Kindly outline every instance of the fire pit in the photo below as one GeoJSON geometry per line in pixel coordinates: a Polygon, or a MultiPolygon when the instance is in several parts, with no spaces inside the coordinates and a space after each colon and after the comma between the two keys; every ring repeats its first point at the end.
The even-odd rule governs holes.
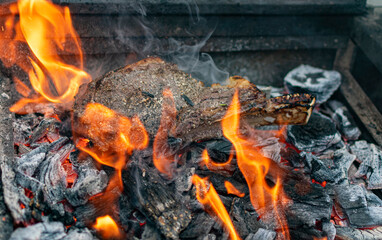
{"type": "Polygon", "coordinates": [[[243,3],[199,1],[195,3],[144,1],[139,3],[66,1],[55,4],[45,0],[21,0],[1,6],[0,59],[0,166],[1,170],[0,239],[212,239],[382,239],[382,119],[378,91],[382,68],[379,55],[382,51],[377,32],[381,28],[379,9],[367,9],[364,1],[300,1],[289,3],[254,1],[243,3]]]}

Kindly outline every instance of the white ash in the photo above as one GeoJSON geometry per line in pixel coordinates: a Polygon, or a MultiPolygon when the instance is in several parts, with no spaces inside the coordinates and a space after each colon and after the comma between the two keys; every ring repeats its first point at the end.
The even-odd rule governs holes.
{"type": "Polygon", "coordinates": [[[341,76],[339,72],[335,71],[330,71],[314,67],[307,65],[301,65],[294,69],[287,74],[284,79],[284,84],[289,93],[309,93],[315,95],[317,103],[323,103],[327,101],[338,88],[341,83],[341,76]]]}
{"type": "Polygon", "coordinates": [[[244,239],[246,240],[274,240],[276,237],[276,232],[274,231],[261,228],[259,228],[259,229],[255,234],[251,233],[244,239]]]}

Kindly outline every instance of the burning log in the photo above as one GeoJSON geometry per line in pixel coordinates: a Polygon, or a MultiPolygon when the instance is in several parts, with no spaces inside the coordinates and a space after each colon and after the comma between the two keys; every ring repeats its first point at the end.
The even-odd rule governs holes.
{"type": "MultiPolygon", "coordinates": [[[[170,89],[174,96],[175,105],[178,113],[175,121],[169,135],[186,141],[194,141],[204,139],[222,137],[220,122],[223,118],[236,88],[239,89],[242,116],[250,125],[295,124],[305,124],[309,118],[315,99],[308,94],[297,94],[278,97],[267,100],[264,93],[259,90],[252,84],[240,77],[231,77],[227,86],[216,85],[211,87],[205,87],[187,74],[179,70],[176,65],[167,63],[158,58],[148,58],[112,72],[90,83],[83,97],[76,97],[74,108],[74,131],[81,136],[87,137],[88,125],[79,119],[83,116],[88,103],[97,102],[127,117],[139,116],[150,136],[154,137],[159,127],[163,98],[162,94],[165,89],[170,89]]],[[[96,145],[100,139],[91,139],[96,145]]]]}

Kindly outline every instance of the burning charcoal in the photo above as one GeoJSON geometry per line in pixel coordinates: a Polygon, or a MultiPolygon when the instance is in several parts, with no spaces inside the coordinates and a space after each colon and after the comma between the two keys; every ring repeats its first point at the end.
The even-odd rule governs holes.
{"type": "Polygon", "coordinates": [[[368,227],[380,225],[382,224],[382,201],[372,193],[367,191],[363,186],[359,185],[350,185],[346,186],[335,186],[336,199],[345,212],[348,217],[349,222],[350,226],[357,227],[368,227]]]}
{"type": "Polygon", "coordinates": [[[195,213],[190,223],[185,230],[180,233],[180,238],[190,239],[199,237],[200,236],[207,235],[210,231],[215,223],[215,219],[205,212],[200,212],[202,213],[195,213]]]}
{"type": "Polygon", "coordinates": [[[316,223],[316,220],[330,219],[332,208],[333,203],[331,198],[328,193],[327,189],[318,184],[313,183],[309,180],[302,176],[299,175],[295,176],[291,176],[286,179],[284,183],[284,189],[286,193],[293,203],[285,209],[289,227],[295,229],[305,226],[314,227],[316,223]]]}
{"type": "Polygon", "coordinates": [[[280,163],[281,159],[280,150],[281,152],[281,146],[277,138],[272,137],[264,140],[257,146],[262,147],[260,151],[261,154],[266,157],[269,158],[278,163],[280,163]]]}
{"type": "Polygon", "coordinates": [[[64,199],[66,188],[66,173],[61,164],[75,147],[71,144],[67,144],[60,149],[57,153],[49,154],[44,162],[43,161],[39,168],[39,172],[37,176],[40,182],[44,183],[44,187],[41,189],[48,205],[53,209],[58,211],[61,215],[65,214],[62,204],[57,204],[64,199]]]}
{"type": "Polygon", "coordinates": [[[43,223],[39,223],[23,228],[19,228],[15,230],[12,234],[10,238],[10,240],[27,240],[31,239],[48,240],[61,240],[65,238],[66,234],[64,225],[60,222],[41,222],[43,223]]]}
{"type": "Polygon", "coordinates": [[[74,168],[78,175],[74,185],[66,190],[66,198],[72,206],[77,206],[82,205],[86,203],[90,197],[97,194],[102,192],[107,186],[108,182],[108,178],[106,173],[102,170],[98,170],[94,164],[93,159],[89,158],[78,163],[77,154],[71,153],[70,158],[74,168]]]}
{"type": "Polygon", "coordinates": [[[341,76],[339,72],[335,71],[329,71],[317,68],[307,65],[301,65],[294,69],[287,74],[284,79],[284,83],[289,93],[308,93],[314,95],[317,99],[317,103],[322,103],[327,101],[336,90],[337,90],[341,83],[341,76]]]}
{"type": "Polygon", "coordinates": [[[217,236],[216,238],[216,235],[212,234],[210,234],[200,237],[198,237],[197,240],[216,240],[217,236]]]}
{"type": "Polygon", "coordinates": [[[95,240],[95,239],[89,230],[90,229],[85,228],[81,229],[77,228],[73,229],[71,228],[68,233],[67,236],[62,240],[95,240]]]}
{"type": "Polygon", "coordinates": [[[177,175],[175,180],[176,190],[180,192],[185,192],[190,190],[192,186],[192,177],[195,173],[195,168],[191,167],[188,167],[184,169],[181,174],[177,175]]]}
{"type": "Polygon", "coordinates": [[[290,165],[294,168],[302,168],[305,166],[304,163],[304,157],[300,156],[293,148],[282,148],[280,152],[281,157],[289,162],[290,165]]]}
{"type": "Polygon", "coordinates": [[[240,234],[243,237],[247,236],[250,232],[255,233],[259,228],[265,228],[264,224],[259,220],[259,216],[252,205],[250,201],[249,195],[244,196],[246,197],[240,198],[234,198],[230,214],[232,217],[232,221],[236,229],[240,234]]]}
{"type": "Polygon", "coordinates": [[[293,126],[288,126],[288,132],[287,130],[288,139],[286,139],[300,150],[308,152],[322,152],[328,148],[341,141],[341,137],[336,128],[333,122],[327,117],[319,113],[313,113],[309,121],[306,125],[300,126],[301,125],[293,126]]]}
{"type": "Polygon", "coordinates": [[[329,107],[332,111],[333,112],[331,116],[338,129],[344,137],[345,139],[350,140],[357,140],[361,134],[361,133],[349,111],[343,104],[338,101],[334,100],[332,100],[328,102],[329,107]]]}
{"type": "Polygon", "coordinates": [[[336,229],[333,223],[328,220],[327,221],[323,221],[322,224],[322,229],[324,233],[325,231],[327,238],[327,240],[334,240],[336,235],[336,229]]]}
{"type": "Polygon", "coordinates": [[[259,229],[255,234],[251,233],[244,239],[247,240],[271,240],[275,239],[276,235],[276,232],[269,230],[261,228],[259,228],[259,229]]]}
{"type": "Polygon", "coordinates": [[[64,145],[69,141],[69,138],[65,137],[60,137],[59,139],[53,142],[49,145],[49,151],[57,151],[64,145]]]}
{"type": "Polygon", "coordinates": [[[39,122],[38,117],[34,114],[28,114],[18,118],[13,121],[13,126],[14,142],[15,144],[19,144],[21,145],[26,144],[29,137],[32,133],[32,129],[37,126],[39,122]]]}
{"type": "Polygon", "coordinates": [[[157,240],[161,239],[161,236],[157,229],[152,225],[150,224],[146,224],[144,230],[142,234],[141,240],[157,240]]]}
{"type": "Polygon", "coordinates": [[[363,230],[354,228],[339,226],[335,226],[336,228],[336,239],[341,240],[355,240],[353,239],[360,240],[369,240],[382,239],[382,227],[378,227],[373,229],[367,229],[363,230]]]}
{"type": "Polygon", "coordinates": [[[374,144],[369,144],[365,141],[358,141],[353,144],[350,148],[353,154],[357,155],[357,160],[361,163],[358,170],[354,176],[359,178],[365,176],[367,177],[368,189],[382,189],[382,149],[374,144]]]}
{"type": "Polygon", "coordinates": [[[36,128],[33,132],[29,139],[27,143],[32,144],[36,142],[36,141],[40,139],[49,132],[54,131],[56,128],[57,120],[53,118],[44,118],[36,128]]]}
{"type": "Polygon", "coordinates": [[[36,169],[45,158],[47,153],[49,149],[48,144],[44,144],[39,147],[24,155],[20,158],[15,158],[16,164],[16,170],[30,177],[33,175],[36,169]]]}
{"type": "Polygon", "coordinates": [[[28,153],[32,150],[32,149],[28,147],[23,144],[20,144],[18,148],[18,154],[21,155],[28,153]]]}
{"type": "Polygon", "coordinates": [[[150,167],[148,166],[138,166],[134,163],[129,167],[129,171],[123,176],[125,191],[127,195],[136,208],[140,210],[150,221],[156,224],[156,226],[165,237],[171,239],[178,239],[181,231],[186,228],[191,220],[191,213],[185,206],[184,197],[181,202],[178,200],[173,189],[168,185],[164,184],[163,180],[158,174],[156,169],[152,169],[149,173],[150,167]]]}

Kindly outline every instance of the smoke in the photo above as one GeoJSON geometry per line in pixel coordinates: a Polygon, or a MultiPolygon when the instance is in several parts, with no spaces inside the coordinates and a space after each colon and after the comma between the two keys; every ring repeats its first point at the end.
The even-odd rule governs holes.
{"type": "MultiPolygon", "coordinates": [[[[119,46],[125,46],[122,50],[126,52],[126,49],[130,53],[121,65],[131,63],[149,56],[158,56],[167,61],[173,62],[178,65],[179,69],[190,74],[195,78],[201,81],[208,86],[215,83],[224,84],[229,76],[228,72],[220,70],[215,64],[211,56],[206,53],[201,53],[202,48],[210,38],[215,29],[216,23],[207,22],[206,19],[199,15],[199,8],[194,0],[188,0],[183,2],[189,13],[188,27],[181,29],[176,29],[176,31],[180,31],[186,36],[165,38],[165,33],[159,33],[162,35],[157,37],[158,31],[152,27],[158,27],[158,20],[161,16],[150,16],[145,7],[140,1],[135,0],[128,3],[137,14],[128,16],[118,16],[116,27],[113,31],[113,40],[115,44],[115,51],[121,50],[119,46]]],[[[173,32],[174,25],[170,21],[169,26],[162,26],[165,31],[173,32]]],[[[111,22],[111,26],[116,25],[111,22]]],[[[103,71],[97,70],[97,73],[103,71]]]]}

